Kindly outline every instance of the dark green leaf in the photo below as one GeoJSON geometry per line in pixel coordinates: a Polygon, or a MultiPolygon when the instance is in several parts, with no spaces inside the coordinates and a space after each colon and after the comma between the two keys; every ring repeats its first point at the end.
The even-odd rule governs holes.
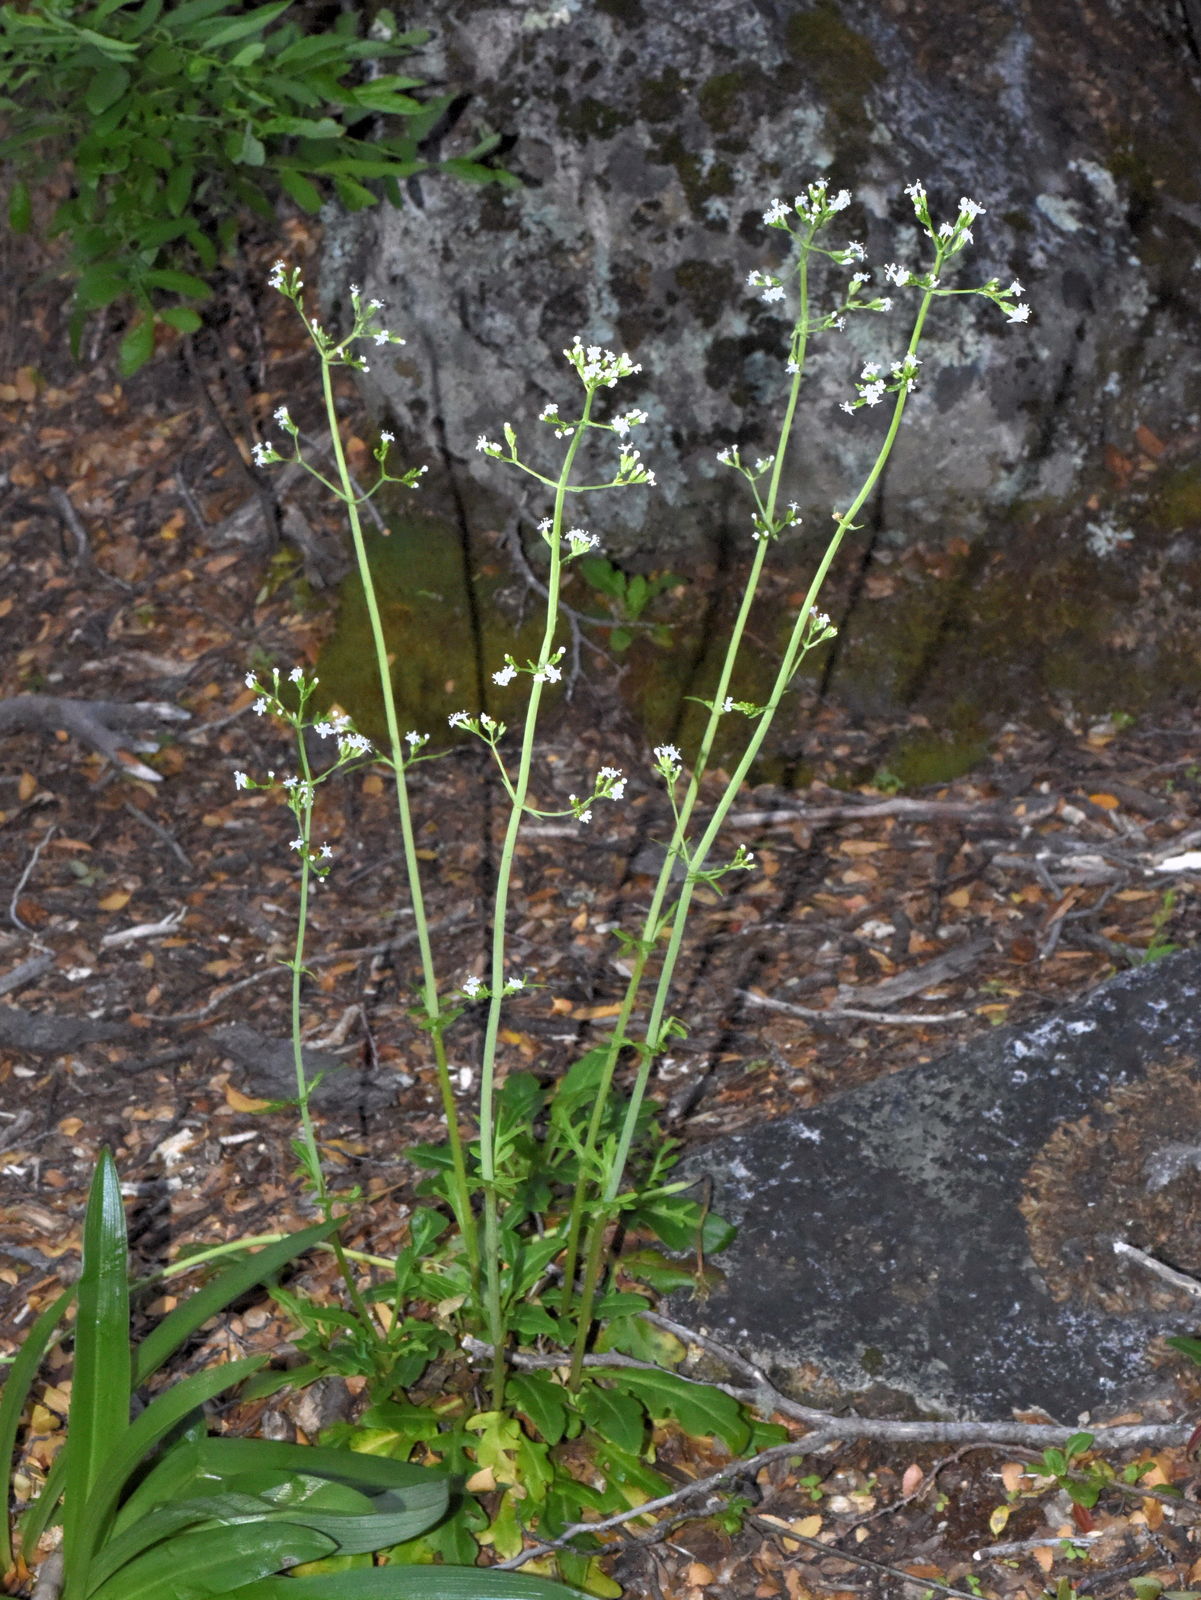
{"type": "Polygon", "coordinates": [[[198,299],[205,299],[211,296],[212,290],[204,281],[190,274],[173,269],[154,269],[144,274],[142,281],[145,286],[161,289],[198,299]]]}
{"type": "MultiPolygon", "coordinates": [[[[76,1291],[74,1285],[61,1293],[34,1321],[9,1369],[0,1398],[0,1466],[4,1481],[8,1482],[21,1417],[40,1364],[56,1327],[74,1298],[76,1291]]],[[[0,1565],[6,1572],[14,1565],[8,1515],[0,1515],[0,1565]]]]}
{"type": "Polygon", "coordinates": [[[168,206],[173,215],[177,217],[181,216],[191,196],[195,173],[195,167],[188,162],[174,164],[165,185],[165,195],[168,206]]]}
{"type": "Polygon", "coordinates": [[[694,1252],[699,1248],[706,1258],[726,1248],[733,1240],[736,1230],[727,1222],[701,1206],[698,1202],[681,1193],[669,1195],[658,1195],[640,1202],[627,1213],[627,1225],[644,1227],[653,1232],[669,1249],[681,1252],[694,1252]]]}
{"type": "MultiPolygon", "coordinates": [[[[184,334],[194,333],[202,327],[204,321],[197,312],[189,307],[178,306],[165,308],[158,312],[160,320],[184,334]]],[[[285,1374],[285,1381],[291,1378],[293,1374],[285,1374]]],[[[320,1372],[313,1375],[320,1376],[320,1372]]]]}
{"type": "Polygon", "coordinates": [[[513,1405],[527,1416],[541,1438],[551,1445],[559,1443],[566,1434],[569,1411],[567,1397],[562,1387],[549,1374],[537,1371],[528,1373],[513,1373],[508,1380],[507,1393],[513,1405]]]}
{"type": "Polygon", "coordinates": [[[8,222],[13,231],[22,234],[30,232],[32,224],[31,196],[28,184],[23,180],[18,179],[14,183],[9,195],[8,208],[8,222]]]}
{"type": "Polygon", "coordinates": [[[589,1374],[589,1383],[580,1390],[576,1398],[577,1408],[589,1426],[601,1438],[634,1455],[641,1450],[646,1428],[646,1417],[644,1405],[634,1395],[598,1386],[589,1374]]]}
{"type": "Polygon", "coordinates": [[[609,635],[609,643],[612,649],[620,653],[628,649],[633,641],[633,635],[629,630],[623,627],[615,627],[609,635]]]}
{"type": "Polygon", "coordinates": [[[1185,1336],[1173,1336],[1166,1339],[1167,1345],[1185,1355],[1196,1364],[1201,1365],[1201,1338],[1185,1336]]]}
{"type": "Polygon", "coordinates": [[[67,1573],[85,1570],[90,1550],[86,1511],[91,1494],[108,1472],[112,1452],[128,1432],[131,1385],[127,1234],[119,1181],[111,1153],[103,1149],[95,1171],[84,1222],[82,1268],[78,1286],[74,1367],[69,1424],[69,1451],[64,1489],[63,1549],[67,1573]]]}
{"type": "Polygon", "coordinates": [[[661,1370],[624,1368],[608,1372],[598,1368],[589,1375],[596,1377],[605,1377],[631,1391],[641,1400],[652,1418],[673,1417],[693,1438],[720,1437],[734,1454],[741,1451],[749,1441],[750,1427],[743,1408],[735,1399],[710,1385],[693,1383],[675,1374],[661,1370]]]}
{"type": "Polygon", "coordinates": [[[299,1231],[235,1262],[172,1310],[138,1346],[134,1360],[134,1383],[139,1386],[162,1365],[201,1325],[251,1288],[270,1279],[282,1267],[330,1236],[339,1226],[336,1218],[299,1231]]]}
{"type": "Polygon", "coordinates": [[[90,1600],[202,1600],[285,1568],[332,1554],[333,1542],[317,1530],[281,1521],[183,1533],[137,1557],[91,1594],[90,1600]]]}
{"type": "Polygon", "coordinates": [[[99,68],[90,83],[84,97],[85,106],[91,115],[96,116],[114,104],[125,92],[130,82],[130,75],[126,67],[117,62],[109,62],[99,68]]]}
{"type": "Polygon", "coordinates": [[[205,49],[215,50],[255,32],[260,32],[266,27],[291,4],[291,0],[272,0],[272,3],[261,6],[244,16],[212,31],[205,36],[205,49]]]}
{"type": "Polygon", "coordinates": [[[367,1570],[298,1578],[269,1577],[216,1597],[211,1600],[583,1600],[580,1592],[559,1583],[514,1572],[485,1568],[396,1564],[367,1570]]]}
{"type": "Polygon", "coordinates": [[[134,322],[122,338],[119,348],[119,371],[123,377],[132,376],[153,357],[155,345],[154,316],[144,315],[134,322]]]}
{"type": "Polygon", "coordinates": [[[323,203],[321,193],[311,181],[296,169],[288,167],[277,168],[277,174],[281,186],[288,196],[310,214],[315,214],[319,212],[323,203]]]}

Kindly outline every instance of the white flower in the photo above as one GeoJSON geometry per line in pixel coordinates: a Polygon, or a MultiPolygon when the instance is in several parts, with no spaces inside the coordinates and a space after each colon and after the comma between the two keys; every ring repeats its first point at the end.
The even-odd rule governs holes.
{"type": "Polygon", "coordinates": [[[549,662],[533,673],[534,682],[558,682],[561,678],[561,671],[555,663],[549,662]]]}
{"type": "Polygon", "coordinates": [[[1030,307],[1026,304],[1021,304],[1011,308],[1008,308],[1006,314],[1010,323],[1023,323],[1027,321],[1030,313],[1030,307]]]}
{"type": "Polygon", "coordinates": [[[977,216],[985,213],[985,208],[973,199],[964,197],[959,200],[960,214],[970,222],[977,216]]]}
{"type": "Polygon", "coordinates": [[[273,415],[276,422],[281,426],[286,428],[290,425],[291,421],[288,409],[286,405],[282,405],[275,410],[273,415]]]}
{"type": "Polygon", "coordinates": [[[504,667],[493,673],[492,677],[495,684],[502,687],[506,686],[513,680],[517,673],[517,666],[511,659],[507,659],[504,667]]]}
{"type": "Polygon", "coordinates": [[[910,276],[908,269],[895,263],[888,263],[884,269],[885,278],[899,287],[905,286],[909,282],[910,276]]]}
{"type": "Polygon", "coordinates": [[[840,409],[841,409],[849,414],[853,414],[857,408],[853,402],[847,401],[840,402],[840,409]]]}
{"type": "Polygon", "coordinates": [[[486,436],[482,434],[477,438],[476,447],[477,450],[490,455],[499,455],[501,451],[501,446],[497,443],[488,440],[486,436]]]}
{"type": "Polygon", "coordinates": [[[1016,296],[1020,297],[1024,292],[1022,284],[1015,278],[1004,292],[1006,296],[1016,296]]]}
{"type": "Polygon", "coordinates": [[[849,191],[844,188],[832,199],[828,201],[828,206],[831,211],[836,212],[846,208],[851,203],[851,196],[849,191]]]}
{"type": "Polygon", "coordinates": [[[378,330],[373,335],[374,341],[377,346],[383,345],[389,341],[390,335],[386,330],[378,330]]]}
{"type": "Polygon", "coordinates": [[[763,301],[768,302],[780,301],[784,299],[784,288],[779,285],[775,285],[763,290],[762,297],[763,301]]]}
{"type": "Polygon", "coordinates": [[[268,700],[264,697],[260,697],[254,704],[253,709],[256,715],[261,715],[268,709],[268,700]]]}
{"type": "Polygon", "coordinates": [[[882,379],[877,382],[867,385],[861,391],[862,398],[867,405],[874,406],[879,403],[885,392],[885,385],[882,379]]]}
{"type": "Polygon", "coordinates": [[[410,745],[414,751],[419,748],[427,742],[429,738],[429,734],[423,734],[416,731],[409,731],[405,736],[406,740],[410,745]]]}
{"type": "Polygon", "coordinates": [[[512,993],[524,989],[524,979],[517,977],[512,977],[506,980],[505,987],[505,993],[512,993]]]}
{"type": "Polygon", "coordinates": [[[249,780],[246,773],[242,771],[236,771],[234,777],[235,787],[240,790],[249,788],[249,780]]]}
{"type": "Polygon", "coordinates": [[[465,980],[462,986],[462,992],[468,999],[475,999],[484,987],[481,977],[472,975],[465,980]]]}
{"type": "Polygon", "coordinates": [[[300,683],[303,678],[303,668],[296,666],[289,672],[289,681],[293,683],[300,683]]]}
{"type": "Polygon", "coordinates": [[[360,286],[356,283],[352,282],[349,286],[349,291],[352,297],[357,296],[361,293],[360,286]]]}
{"type": "Polygon", "coordinates": [[[245,676],[244,680],[245,686],[251,689],[258,689],[257,678],[253,672],[248,672],[245,676]]]}
{"type": "Polygon", "coordinates": [[[469,727],[471,719],[469,713],[465,710],[461,710],[451,714],[448,718],[448,723],[451,728],[469,727]]]}
{"type": "Polygon", "coordinates": [[[388,431],[383,431],[380,435],[381,442],[387,444],[394,442],[394,435],[388,431]]]}
{"type": "Polygon", "coordinates": [[[914,202],[915,206],[926,199],[926,194],[924,184],[919,180],[917,180],[906,186],[904,191],[914,202]]]}
{"type": "Polygon", "coordinates": [[[320,857],[324,859],[332,859],[333,853],[331,846],[326,842],[321,846],[320,853],[320,857]]]}
{"type": "Polygon", "coordinates": [[[290,842],[290,848],[299,851],[303,850],[305,843],[303,837],[299,837],[290,842]]]}
{"type": "Polygon", "coordinates": [[[772,201],[768,210],[763,213],[763,221],[765,225],[777,225],[786,220],[788,213],[788,208],[783,200],[777,198],[772,201]]]}
{"type": "Polygon", "coordinates": [[[273,448],[270,444],[262,443],[255,443],[252,448],[252,455],[256,466],[262,467],[270,463],[274,458],[273,448]]]}

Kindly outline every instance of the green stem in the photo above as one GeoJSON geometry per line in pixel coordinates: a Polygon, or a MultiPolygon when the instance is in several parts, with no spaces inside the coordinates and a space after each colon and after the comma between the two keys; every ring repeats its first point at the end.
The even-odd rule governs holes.
{"type": "MultiPolygon", "coordinates": [[[[893,447],[905,409],[907,392],[903,386],[898,393],[888,432],[872,466],[850,506],[841,517],[812,580],[797,617],[766,706],[698,844],[691,854],[690,871],[671,915],[671,933],[647,1021],[640,1063],[615,1153],[589,1233],[569,1383],[573,1387],[579,1383],[604,1256],[606,1232],[611,1222],[654,1060],[661,1049],[661,1029],[697,879],[717,835],[767,737],[782,698],[805,654],[804,640],[809,618],[846,533],[874,488],[893,447]]],[[[774,517],[784,450],[792,427],[802,371],[795,373],[765,511],[768,522],[774,517]]],[[[697,772],[695,768],[651,907],[655,911],[661,903],[659,891],[669,879],[676,848],[683,837],[682,828],[695,803],[697,772]]],[[[715,698],[698,759],[698,769],[708,758],[725,689],[721,688],[715,698]]],[[[928,291],[922,298],[906,354],[915,355],[933,294],[928,291]]],[[[806,255],[801,256],[802,303],[801,310],[802,370],[807,311],[806,255]]],[[[942,258],[939,251],[933,275],[937,277],[942,258]]]]}
{"type": "Polygon", "coordinates": [[[389,741],[405,863],[417,935],[422,972],[421,999],[433,1045],[437,1081],[447,1128],[451,1165],[450,1179],[452,1208],[463,1239],[471,1278],[478,1285],[480,1270],[480,1249],[457,1107],[443,1036],[443,1023],[405,774],[404,752],[396,709],[390,664],[376,590],[365,545],[357,502],[345,457],[335,405],[330,364],[323,351],[322,368],[323,393],[333,451],[349,521],[356,560],[368,612],[389,741]]]}
{"type": "MultiPolygon", "coordinates": [[[[701,782],[711,756],[767,554],[769,539],[759,540],[724,657],[722,667],[683,802],[677,809],[671,841],[657,880],[605,1064],[586,1137],[586,1155],[594,1155],[618,1057],[624,1042],[651,952],[661,930],[664,906],[670,890],[672,874],[700,793],[701,782]]],[[[813,236],[812,230],[802,250],[799,268],[799,316],[792,346],[796,365],[780,429],[764,516],[769,521],[774,517],[785,456],[791,437],[805,368],[809,314],[808,246],[813,236]]],[[[564,1267],[563,1310],[567,1309],[573,1295],[582,1221],[588,1191],[582,1184],[573,1196],[564,1267]]],[[[580,1318],[574,1343],[571,1387],[578,1386],[587,1341],[596,1286],[596,1270],[586,1275],[580,1301],[580,1318]]],[[[602,1216],[594,1222],[594,1235],[603,1235],[610,1219],[602,1216]]],[[[601,1251],[590,1248],[588,1254],[599,1262],[601,1251]]]]}
{"type": "MultiPolygon", "coordinates": [[[[501,1260],[495,1112],[497,1047],[506,979],[505,968],[506,923],[515,852],[528,793],[538,717],[544,684],[537,676],[531,683],[516,779],[512,784],[510,812],[498,866],[492,928],[490,994],[481,1067],[480,1106],[480,1167],[484,1196],[484,1298],[492,1353],[491,1391],[494,1408],[500,1409],[504,1396],[506,1335],[501,1292],[501,1260]]],[[[547,581],[544,632],[538,662],[543,667],[550,661],[557,627],[562,565],[561,543],[563,511],[575,456],[585,435],[593,401],[593,390],[587,390],[582,416],[572,436],[557,485],[549,544],[551,560],[547,581]]]]}

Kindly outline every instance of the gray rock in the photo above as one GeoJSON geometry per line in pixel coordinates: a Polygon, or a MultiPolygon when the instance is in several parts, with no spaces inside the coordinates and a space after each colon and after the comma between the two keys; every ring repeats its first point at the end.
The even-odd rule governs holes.
{"type": "Polygon", "coordinates": [[[1112,1412],[1164,1380],[1150,1345],[1156,1334],[1189,1333],[1197,1321],[1196,1304],[1111,1248],[1117,1236],[1188,1273],[1201,1272],[1201,1180],[1193,1147],[1201,1142],[1201,956],[1191,951],[1122,974],[1038,1025],[993,1031],[938,1060],[906,1069],[799,1114],[718,1141],[690,1157],[689,1170],[714,1178],[713,1207],[741,1230],[731,1248],[715,1260],[726,1280],[705,1301],[676,1302],[675,1314],[765,1362],[788,1388],[827,1400],[836,1394],[947,1411],[996,1417],[1032,1406],[1070,1423],[1081,1411],[1112,1412]]]}
{"type": "MultiPolygon", "coordinates": [[[[406,459],[432,463],[421,504],[493,528],[522,500],[532,521],[549,509],[540,486],[474,453],[477,434],[499,439],[506,418],[533,460],[557,461],[555,440],[533,419],[551,399],[566,413],[580,391],[560,353],[573,337],[632,352],[645,371],[619,393],[651,414],[638,442],[660,485],[606,495],[589,518],[612,550],[655,557],[698,536],[750,533],[745,484],[714,461],[717,449],[738,441],[749,458],[772,447],[785,389],[786,317],[745,289],[748,270],[779,265],[782,236],[762,227],[763,207],[820,174],[856,195],[846,232],[865,241],[878,284],[887,261],[917,265],[919,238],[903,184],[923,178],[936,216],[953,216],[961,194],[988,207],[955,274],[961,283],[1019,276],[1037,313],[1028,327],[1011,327],[985,301],[938,300],[923,351],[926,371],[886,477],[881,520],[886,537],[1006,528],[1037,512],[1116,547],[1139,489],[1105,473],[1103,448],[1126,450],[1139,423],[1165,438],[1198,421],[1201,327],[1194,314],[1201,211],[1201,109],[1197,53],[1183,6],[1149,14],[1129,0],[1082,12],[1074,0],[757,0],[701,0],[684,15],[633,0],[574,0],[532,6],[445,0],[422,67],[467,93],[467,113],[440,153],[468,147],[482,123],[516,137],[506,159],[522,187],[467,188],[443,177],[412,179],[409,205],[327,217],[321,290],[327,307],[346,304],[350,280],[385,300],[405,350],[375,352],[367,390],[382,418],[400,424],[406,459]]],[[[814,344],[805,435],[784,483],[819,537],[860,480],[882,437],[880,415],[838,411],[864,361],[900,355],[913,302],[902,293],[890,316],[862,316],[814,344]]]]}

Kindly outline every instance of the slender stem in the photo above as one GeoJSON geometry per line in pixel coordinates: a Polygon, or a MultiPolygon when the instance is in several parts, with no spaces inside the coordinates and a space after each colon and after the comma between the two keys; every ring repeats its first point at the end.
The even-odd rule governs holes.
{"type": "MultiPolygon", "coordinates": [[[[506,924],[516,846],[528,795],[538,717],[544,685],[543,677],[536,673],[531,684],[516,778],[512,783],[510,813],[500,854],[493,910],[490,991],[481,1070],[480,1105],[480,1171],[484,1194],[484,1296],[492,1353],[491,1391],[494,1408],[502,1406],[506,1372],[505,1351],[506,1338],[501,1291],[501,1253],[495,1116],[497,1047],[506,980],[505,968],[506,924]]],[[[549,543],[550,555],[543,638],[537,664],[544,668],[551,660],[557,626],[562,567],[561,538],[563,512],[575,456],[585,435],[594,393],[587,389],[582,416],[572,436],[558,480],[549,543]]]]}
{"type": "MultiPolygon", "coordinates": [[[[758,589],[770,541],[765,537],[756,542],[756,550],[727,647],[709,713],[683,801],[677,809],[671,841],[654,889],[599,1086],[584,1145],[589,1156],[594,1152],[617,1061],[639,993],[649,957],[663,925],[663,909],[688,825],[699,798],[701,782],[714,746],[748,621],[758,589]]],[[[802,246],[799,268],[799,314],[792,345],[795,368],[780,429],[764,516],[769,525],[774,518],[783,466],[791,436],[804,375],[809,319],[808,249],[815,229],[802,246]]],[[[587,1192],[582,1184],[573,1196],[564,1267],[564,1310],[574,1292],[580,1233],[587,1192]]],[[[586,1281],[582,1293],[570,1381],[573,1387],[579,1383],[596,1285],[594,1271],[591,1285],[586,1281]]],[[[594,1221],[593,1236],[602,1237],[609,1223],[604,1214],[594,1221]]],[[[589,1256],[600,1260],[600,1252],[589,1249],[589,1256]]],[[[633,1127],[627,1114],[626,1127],[633,1127]]]]}
{"type": "MultiPolygon", "coordinates": [[[[302,846],[300,853],[301,863],[300,896],[294,954],[291,964],[291,1032],[298,1107],[306,1156],[306,1165],[317,1203],[327,1220],[333,1216],[333,1202],[330,1196],[310,1108],[311,1090],[303,1061],[301,993],[311,874],[310,854],[314,783],[302,732],[297,728],[297,745],[303,796],[300,819],[302,846]]],[[[375,1337],[375,1326],[352,1271],[339,1234],[331,1235],[331,1243],[346,1290],[365,1331],[378,1349],[381,1342],[375,1337]]]]}
{"type": "Polygon", "coordinates": [[[478,1286],[480,1267],[480,1249],[463,1144],[458,1123],[458,1112],[446,1052],[438,990],[405,774],[404,750],[398,721],[388,653],[376,589],[362,531],[357,502],[344,452],[334,399],[330,361],[323,356],[322,367],[323,392],[334,457],[351,530],[353,545],[369,618],[389,742],[404,855],[422,969],[421,999],[433,1045],[437,1083],[446,1121],[451,1162],[451,1202],[464,1244],[470,1275],[478,1286]]]}
{"type": "MultiPolygon", "coordinates": [[[[605,1238],[626,1166],[654,1061],[662,1048],[664,1017],[698,874],[768,734],[782,698],[806,652],[805,637],[812,611],[843,539],[876,484],[893,447],[905,409],[908,392],[903,384],[897,395],[890,426],[874,462],[850,506],[841,518],[813,577],[784,652],[768,702],[700,840],[691,853],[689,873],[671,915],[671,932],[647,1022],[639,1067],[600,1202],[590,1228],[569,1384],[578,1385],[604,1256],[605,1238]]],[[[783,455],[792,426],[801,373],[795,374],[764,516],[769,523],[774,516],[783,455]]],[[[674,852],[682,839],[682,826],[695,803],[697,776],[695,768],[651,906],[659,907],[658,891],[670,877],[674,852]]],[[[933,295],[928,291],[922,298],[906,354],[915,354],[933,295]]],[[[708,758],[725,688],[716,695],[698,761],[708,758]]],[[[800,276],[802,286],[801,339],[807,326],[806,257],[803,252],[800,276]]],[[[937,277],[942,255],[939,251],[933,276],[937,277]]]]}

